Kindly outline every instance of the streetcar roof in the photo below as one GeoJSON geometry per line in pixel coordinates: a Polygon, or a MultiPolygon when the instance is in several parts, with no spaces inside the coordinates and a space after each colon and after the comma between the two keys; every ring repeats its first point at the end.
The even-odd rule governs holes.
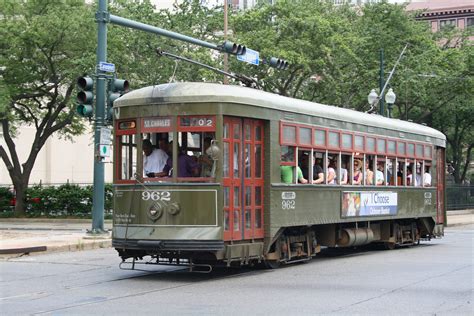
{"type": "Polygon", "coordinates": [[[369,126],[379,127],[404,132],[424,135],[440,139],[445,143],[446,138],[444,134],[430,127],[406,121],[384,117],[376,114],[370,114],[344,108],[291,98],[255,89],[233,85],[225,85],[213,83],[188,82],[170,83],[146,87],[129,92],[118,99],[114,103],[114,107],[130,106],[148,104],[193,103],[227,103],[242,104],[282,111],[321,117],[325,117],[336,120],[369,126]]]}

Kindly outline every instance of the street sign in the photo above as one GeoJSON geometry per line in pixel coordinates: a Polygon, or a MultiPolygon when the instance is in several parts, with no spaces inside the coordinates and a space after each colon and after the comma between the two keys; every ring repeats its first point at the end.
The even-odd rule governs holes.
{"type": "Polygon", "coordinates": [[[111,143],[111,129],[106,127],[101,127],[100,130],[100,139],[99,143],[105,145],[110,145],[111,143]]]}
{"type": "Polygon", "coordinates": [[[100,144],[99,147],[99,155],[101,158],[110,157],[111,155],[111,147],[110,145],[100,144]]]}
{"type": "Polygon", "coordinates": [[[112,63],[100,62],[99,65],[99,70],[106,72],[110,72],[113,73],[115,72],[115,65],[112,63]]]}
{"type": "Polygon", "coordinates": [[[247,62],[247,63],[255,65],[259,65],[259,52],[248,48],[246,50],[246,54],[244,55],[237,55],[237,59],[241,61],[247,62]]]}

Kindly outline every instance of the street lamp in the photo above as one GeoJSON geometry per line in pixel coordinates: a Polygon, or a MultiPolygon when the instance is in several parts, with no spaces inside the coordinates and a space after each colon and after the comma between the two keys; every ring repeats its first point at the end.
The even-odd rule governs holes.
{"type": "Polygon", "coordinates": [[[373,106],[376,101],[377,101],[378,97],[378,95],[376,91],[374,90],[376,89],[372,89],[368,96],[368,101],[369,105],[373,106]]]}
{"type": "MultiPolygon", "coordinates": [[[[391,87],[385,95],[385,101],[388,105],[388,117],[391,117],[391,111],[395,102],[396,98],[396,94],[394,93],[392,88],[391,87]]],[[[381,97],[377,93],[375,89],[372,89],[368,96],[368,102],[372,107],[377,103],[380,101],[381,97]]],[[[381,113],[379,113],[383,116],[385,116],[385,112],[381,109],[381,113]]]]}
{"type": "Polygon", "coordinates": [[[392,109],[396,99],[396,94],[394,93],[392,88],[391,87],[385,95],[385,102],[387,103],[388,111],[388,117],[391,118],[392,109]]]}

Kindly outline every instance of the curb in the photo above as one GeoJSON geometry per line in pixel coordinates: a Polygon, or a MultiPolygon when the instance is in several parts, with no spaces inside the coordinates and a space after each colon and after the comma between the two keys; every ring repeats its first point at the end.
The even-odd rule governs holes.
{"type": "Polygon", "coordinates": [[[12,257],[16,257],[24,255],[36,255],[50,253],[73,252],[78,251],[91,250],[105,248],[112,248],[112,242],[111,237],[102,238],[80,237],[78,238],[67,241],[67,242],[49,245],[45,245],[22,247],[16,247],[0,249],[0,258],[7,259],[12,257]]]}
{"type": "MultiPolygon", "coordinates": [[[[24,223],[22,222],[31,223],[52,223],[50,222],[59,223],[83,223],[92,224],[92,219],[78,219],[70,218],[72,219],[62,218],[56,218],[58,219],[52,218],[0,218],[0,222],[6,222],[4,223],[13,222],[19,222],[24,223]]],[[[103,223],[112,224],[113,220],[112,219],[108,219],[103,221],[105,222],[103,223]]]]}

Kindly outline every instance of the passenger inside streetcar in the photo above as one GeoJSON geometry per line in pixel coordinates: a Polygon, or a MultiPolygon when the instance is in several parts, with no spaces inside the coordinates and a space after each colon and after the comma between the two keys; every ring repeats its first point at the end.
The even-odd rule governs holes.
{"type": "Polygon", "coordinates": [[[354,163],[353,184],[356,185],[360,185],[362,182],[363,177],[361,169],[362,168],[362,164],[361,160],[355,160],[354,163]]]}
{"type": "Polygon", "coordinates": [[[154,148],[154,147],[149,139],[144,139],[143,141],[142,148],[144,153],[143,160],[143,169],[145,177],[157,177],[163,169],[168,159],[168,155],[162,149],[154,148]]]}
{"type": "Polygon", "coordinates": [[[384,180],[384,165],[385,165],[383,161],[379,161],[377,162],[376,179],[376,185],[383,185],[385,181],[384,180]]]}
{"type": "Polygon", "coordinates": [[[370,159],[366,159],[365,172],[365,185],[373,185],[374,183],[374,173],[370,168],[372,164],[370,159]]]}

